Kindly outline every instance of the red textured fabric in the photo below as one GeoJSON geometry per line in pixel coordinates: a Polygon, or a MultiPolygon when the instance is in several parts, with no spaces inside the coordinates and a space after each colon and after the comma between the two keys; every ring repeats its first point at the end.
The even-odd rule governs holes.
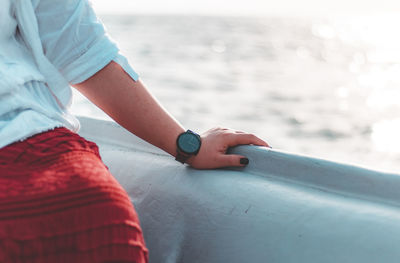
{"type": "Polygon", "coordinates": [[[139,263],[148,262],[148,256],[138,218],[127,194],[101,161],[97,146],[65,128],[58,128],[54,130],[42,133],[0,149],[0,262],[134,262],[139,263]]]}

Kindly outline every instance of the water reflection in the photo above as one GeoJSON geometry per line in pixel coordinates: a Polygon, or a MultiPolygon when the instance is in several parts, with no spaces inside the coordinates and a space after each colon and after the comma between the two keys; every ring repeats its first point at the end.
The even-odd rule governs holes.
{"type": "Polygon", "coordinates": [[[373,125],[373,129],[371,137],[376,149],[382,152],[393,153],[400,153],[400,141],[399,137],[400,131],[400,118],[397,119],[387,120],[377,122],[373,125]]]}
{"type": "MultiPolygon", "coordinates": [[[[254,132],[270,142],[275,148],[345,162],[359,164],[381,170],[400,171],[398,144],[400,109],[400,35],[396,34],[400,18],[383,19],[376,17],[324,20],[283,18],[156,16],[139,16],[131,17],[109,16],[104,18],[111,35],[117,40],[135,68],[164,106],[187,127],[200,131],[216,124],[254,132]]],[[[87,105],[82,99],[76,98],[75,113],[88,112],[92,116],[101,116],[95,111],[87,110],[87,105]]]]}

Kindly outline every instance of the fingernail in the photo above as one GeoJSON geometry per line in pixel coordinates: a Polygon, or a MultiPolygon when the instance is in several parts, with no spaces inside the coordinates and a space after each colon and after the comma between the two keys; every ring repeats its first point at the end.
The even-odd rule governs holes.
{"type": "Polygon", "coordinates": [[[249,163],[249,159],[247,158],[241,158],[240,160],[240,164],[248,165],[249,163]]]}

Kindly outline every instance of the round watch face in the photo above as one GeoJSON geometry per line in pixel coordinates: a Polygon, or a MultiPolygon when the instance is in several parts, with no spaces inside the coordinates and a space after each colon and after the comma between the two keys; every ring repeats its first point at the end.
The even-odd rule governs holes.
{"type": "Polygon", "coordinates": [[[186,153],[189,154],[197,153],[198,149],[199,151],[200,145],[201,143],[199,139],[195,134],[189,133],[184,133],[180,135],[177,142],[180,149],[181,150],[186,153]]]}

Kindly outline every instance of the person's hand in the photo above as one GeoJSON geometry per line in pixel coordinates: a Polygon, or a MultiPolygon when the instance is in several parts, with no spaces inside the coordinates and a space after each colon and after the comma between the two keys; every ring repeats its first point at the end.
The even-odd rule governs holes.
{"type": "Polygon", "coordinates": [[[202,144],[199,153],[195,156],[190,157],[187,162],[191,166],[197,169],[211,169],[223,167],[234,166],[242,167],[247,165],[249,161],[245,156],[230,154],[226,154],[228,148],[238,145],[246,145],[250,144],[254,145],[270,147],[266,142],[252,134],[244,133],[244,132],[221,128],[214,128],[209,130],[201,135],[202,144]]]}

